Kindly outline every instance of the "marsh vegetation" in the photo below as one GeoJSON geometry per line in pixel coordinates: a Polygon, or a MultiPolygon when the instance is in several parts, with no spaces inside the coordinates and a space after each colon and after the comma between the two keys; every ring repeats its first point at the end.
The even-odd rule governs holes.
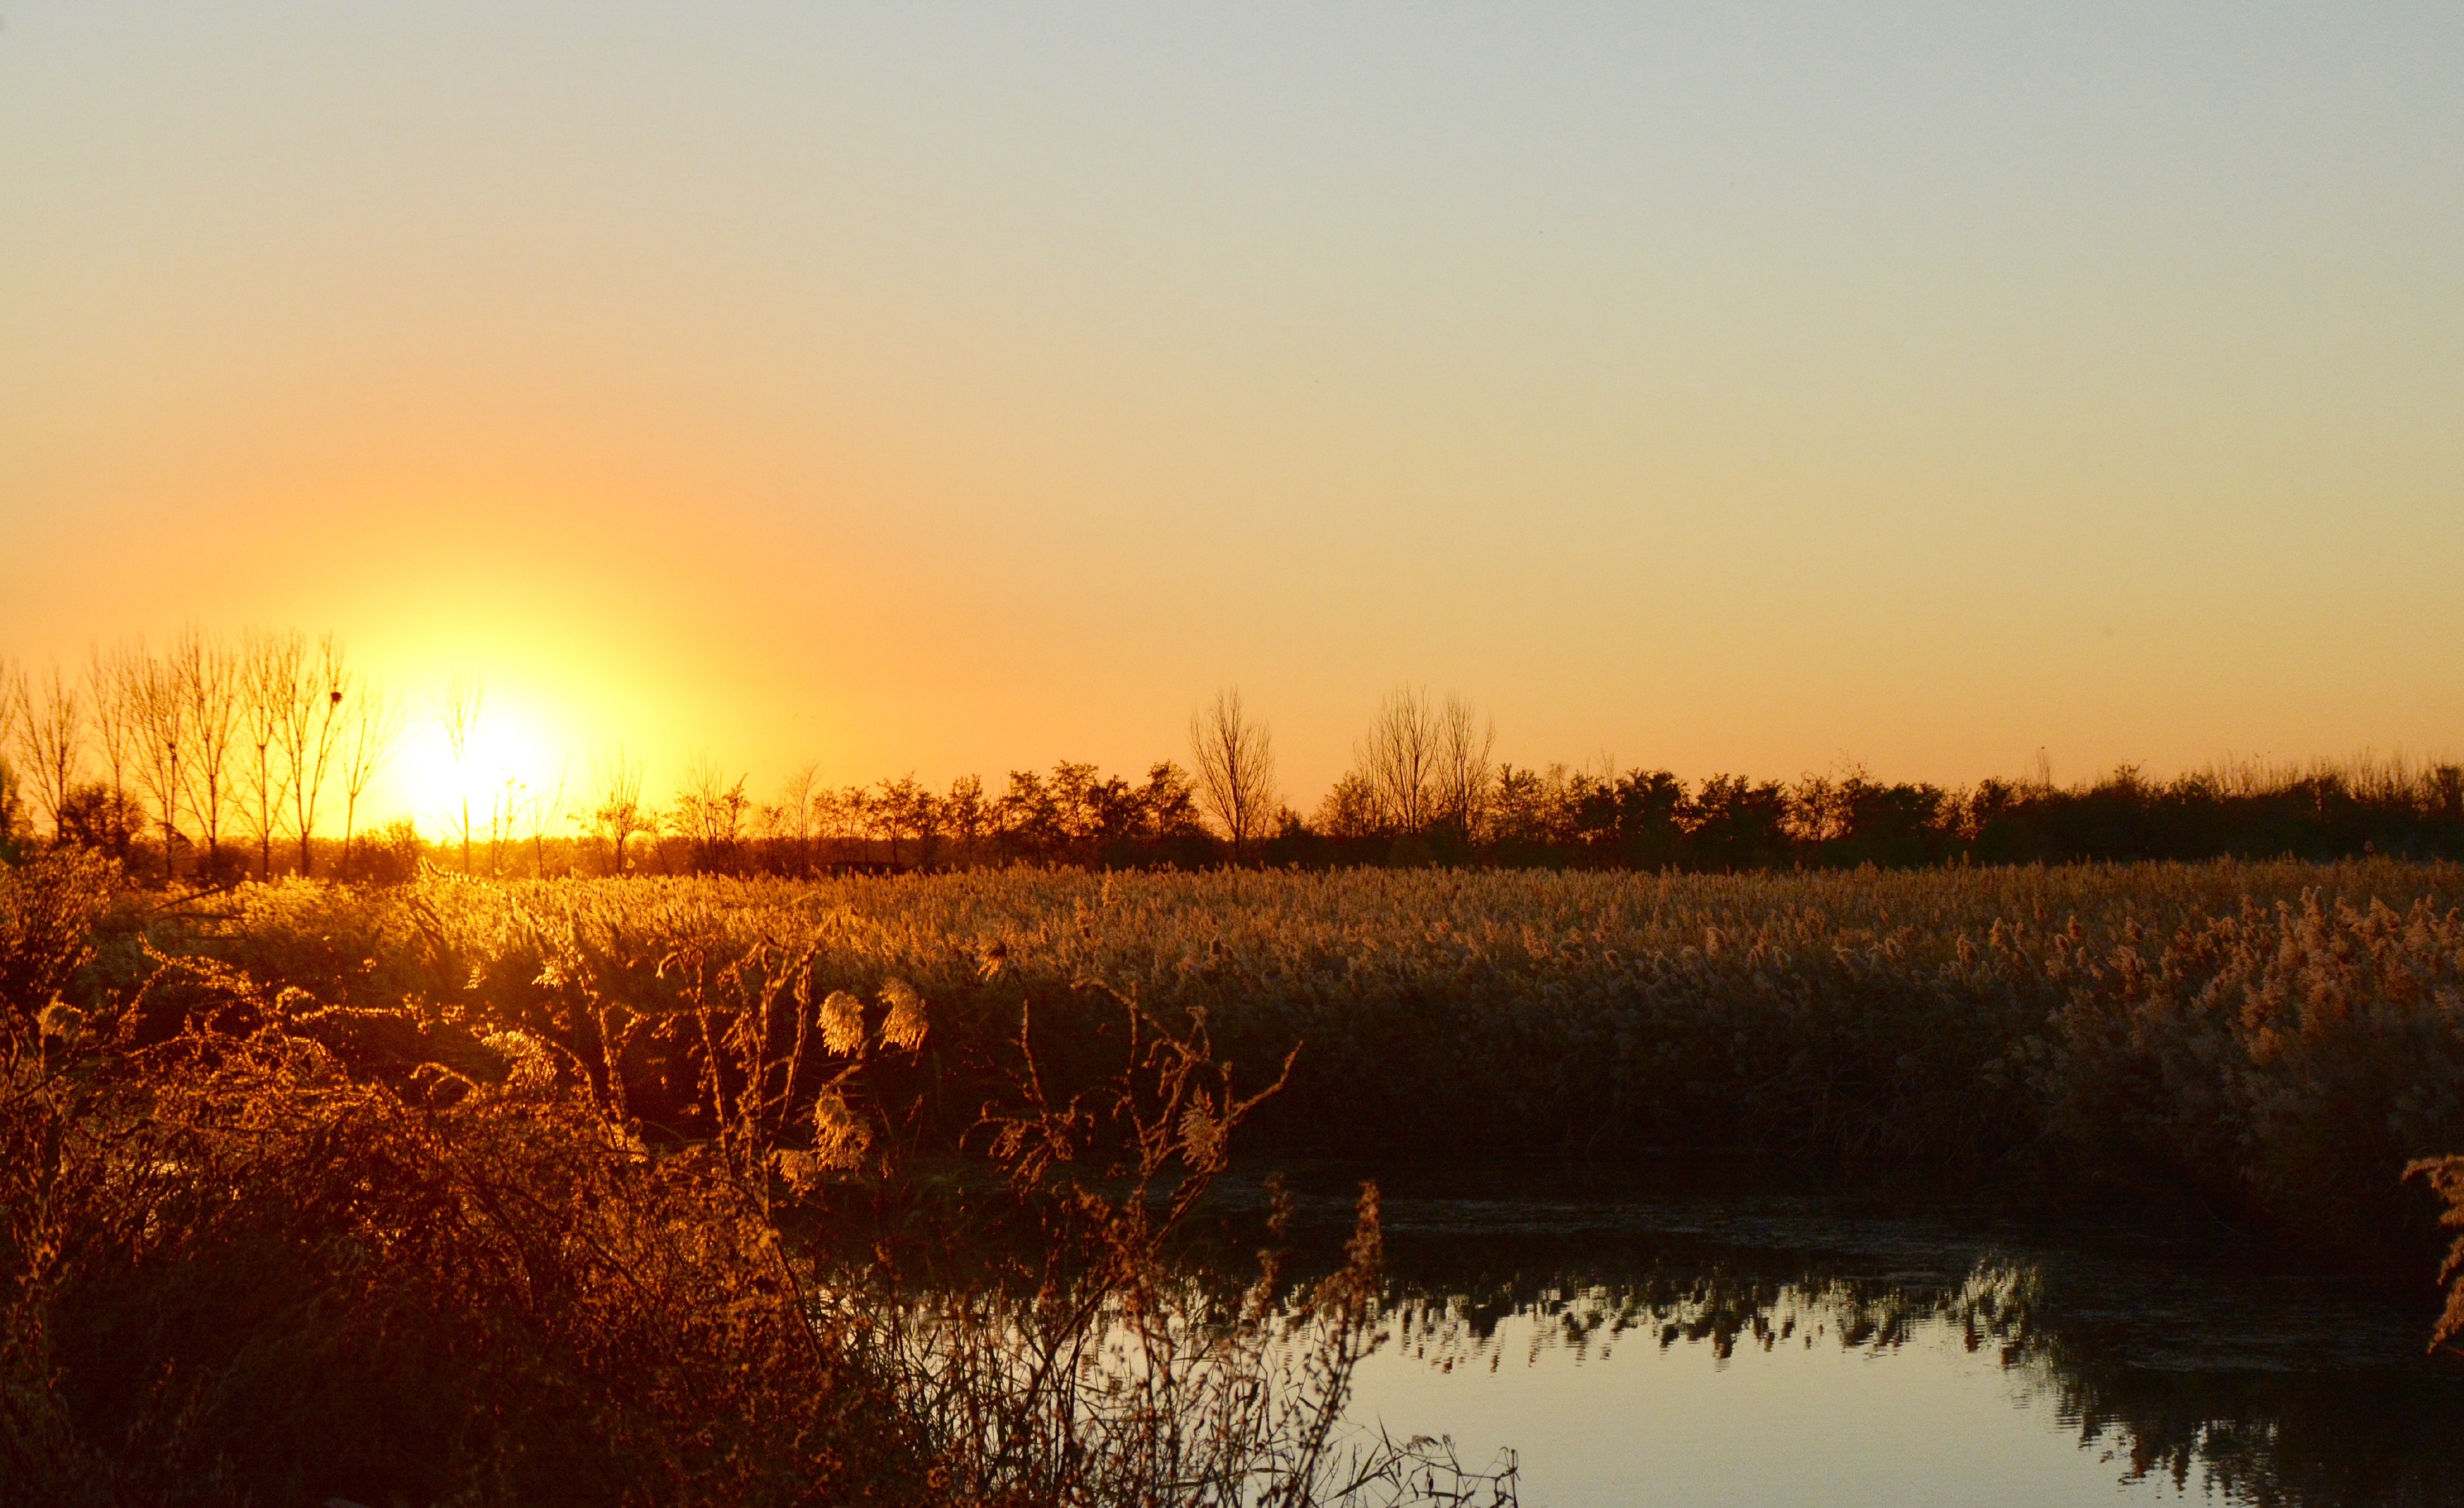
{"type": "MultiPolygon", "coordinates": [[[[1429,1443],[1344,1436],[1352,1371],[1390,1328],[1374,1197],[1345,1251],[1301,1281],[1280,1257],[1243,1276],[1174,1257],[1198,1200],[1232,1159],[1340,1158],[1362,1169],[1434,1157],[1598,1166],[1735,1155],[1998,1197],[2163,1210],[2426,1288],[2456,1164],[2428,1161],[2464,1143],[2464,871],[2389,861],[1724,876],[1399,870],[1100,874],[1022,870],[889,877],[476,882],[438,872],[391,888],[295,881],[207,893],[131,890],[104,857],[69,848],[0,873],[0,982],[8,1006],[9,1471],[66,1497],[219,1501],[307,1491],[444,1500],[809,1500],[864,1484],[912,1501],[1313,1501],[1369,1493],[1512,1491],[1429,1443]]],[[[1279,1248],[1268,1208],[1242,1249],[1279,1248]]]]}

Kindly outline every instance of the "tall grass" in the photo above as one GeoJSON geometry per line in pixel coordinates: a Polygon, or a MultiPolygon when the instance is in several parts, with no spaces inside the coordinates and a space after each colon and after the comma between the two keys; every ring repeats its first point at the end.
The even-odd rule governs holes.
{"type": "MultiPolygon", "coordinates": [[[[1170,1020],[1199,1009],[1222,1056],[1259,1072],[1305,1043],[1286,1094],[1261,1110],[1250,1145],[1380,1155],[1624,1155],[1645,1148],[1737,1148],[1964,1177],[2045,1177],[2181,1196],[2360,1256],[2418,1250],[2431,1227],[2428,1199],[2395,1181],[2406,1162],[2464,1147],[2464,941],[2454,917],[2464,867],[2365,860],[1724,876],[1416,871],[1149,873],[1002,872],[809,882],[726,879],[473,886],[435,877],[398,892],[260,887],[183,943],[328,1000],[376,1006],[414,997],[538,1031],[592,1062],[604,1057],[583,988],[666,1011],[676,996],[656,966],[686,937],[725,948],[791,943],[866,991],[901,977],[932,997],[950,1051],[980,1052],[1031,1001],[1058,1062],[1098,1039],[1078,983],[1104,980],[1170,1020]]],[[[636,1047],[629,1071],[653,1120],[693,1098],[671,1052],[636,1047]]],[[[953,1125],[977,1109],[946,1060],[925,1108],[953,1125]]]]}

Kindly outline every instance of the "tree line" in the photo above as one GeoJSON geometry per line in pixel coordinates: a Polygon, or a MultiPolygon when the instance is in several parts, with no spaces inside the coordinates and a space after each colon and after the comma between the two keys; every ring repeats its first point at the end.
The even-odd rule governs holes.
{"type": "MultiPolygon", "coordinates": [[[[96,652],[77,674],[0,666],[0,854],[43,842],[103,850],[141,875],[218,882],[288,874],[398,879],[427,861],[475,875],[809,873],[1040,863],[1070,866],[1442,864],[1701,871],[2360,854],[2464,856],[2464,766],[2394,761],[2219,767],[2158,781],[2128,765],[2085,784],[2057,787],[2046,772],[1961,788],[1877,780],[1861,770],[1780,781],[1719,773],[1692,783],[1666,769],[1535,767],[1496,761],[1494,723],[1465,700],[1405,686],[1386,698],[1356,744],[1351,766],[1307,815],[1283,800],[1270,729],[1227,689],[1191,716],[1186,765],[1166,758],[1129,777],[1078,762],[1010,771],[998,790],[972,774],[937,789],[908,776],[834,787],[808,764],[764,798],[707,758],[693,761],[664,805],[650,796],[642,761],[620,750],[593,764],[585,782],[533,786],[510,774],[480,794],[465,780],[449,809],[361,833],[362,800],[406,729],[406,704],[355,671],[335,637],[253,631],[231,640],[189,630],[157,653],[139,639],[96,652]]],[[[457,676],[428,711],[457,767],[471,759],[486,707],[478,680],[457,676]]]]}
{"type": "Polygon", "coordinates": [[[94,649],[83,666],[66,670],[55,662],[40,674],[0,659],[0,853],[22,849],[39,826],[53,844],[97,849],[169,878],[179,872],[211,882],[317,870],[319,832],[340,815],[341,858],[349,862],[363,799],[404,729],[403,704],[355,671],[336,636],[253,630],[231,638],[190,629],[158,650],[140,638],[94,649]]]}

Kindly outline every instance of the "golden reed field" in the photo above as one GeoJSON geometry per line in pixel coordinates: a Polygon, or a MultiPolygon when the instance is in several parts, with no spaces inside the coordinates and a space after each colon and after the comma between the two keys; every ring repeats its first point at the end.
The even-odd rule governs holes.
{"type": "Polygon", "coordinates": [[[8,1356],[0,1468],[73,1500],[243,1501],[387,1487],[419,1501],[1325,1501],[1513,1491],[1419,1442],[1345,1440],[1333,1422],[1380,1292],[1374,1191],[1345,1266],[1326,1280],[1201,1281],[1166,1261],[1177,1228],[1232,1157],[1574,1159],[1598,1164],[1735,1153],[1987,1192],[2181,1210],[2425,1285],[2436,1268],[2440,1196],[2463,1205],[2464,1068],[2464,867],[2388,860],[1713,876],[1397,870],[1089,873],[1024,869],[869,878],[478,881],[432,873],[393,888],[292,881],[197,895],[126,890],[105,862],[64,851],[0,875],[0,978],[7,1008],[8,1356]]]}

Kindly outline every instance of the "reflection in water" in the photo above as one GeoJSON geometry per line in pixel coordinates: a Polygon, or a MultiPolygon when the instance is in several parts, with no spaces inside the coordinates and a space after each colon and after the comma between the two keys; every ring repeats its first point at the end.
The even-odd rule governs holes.
{"type": "Polygon", "coordinates": [[[1825,1200],[1717,1198],[1669,1203],[1388,1198],[1393,1338],[1360,1375],[1355,1417],[1452,1434],[1468,1457],[1517,1448],[1526,1503],[2210,1501],[2299,1507],[2464,1503],[2464,1368],[2421,1357],[2428,1318],[2349,1280],[2223,1267],[2166,1250],[2013,1231],[1984,1217],[1848,1214],[1825,1200]]]}

